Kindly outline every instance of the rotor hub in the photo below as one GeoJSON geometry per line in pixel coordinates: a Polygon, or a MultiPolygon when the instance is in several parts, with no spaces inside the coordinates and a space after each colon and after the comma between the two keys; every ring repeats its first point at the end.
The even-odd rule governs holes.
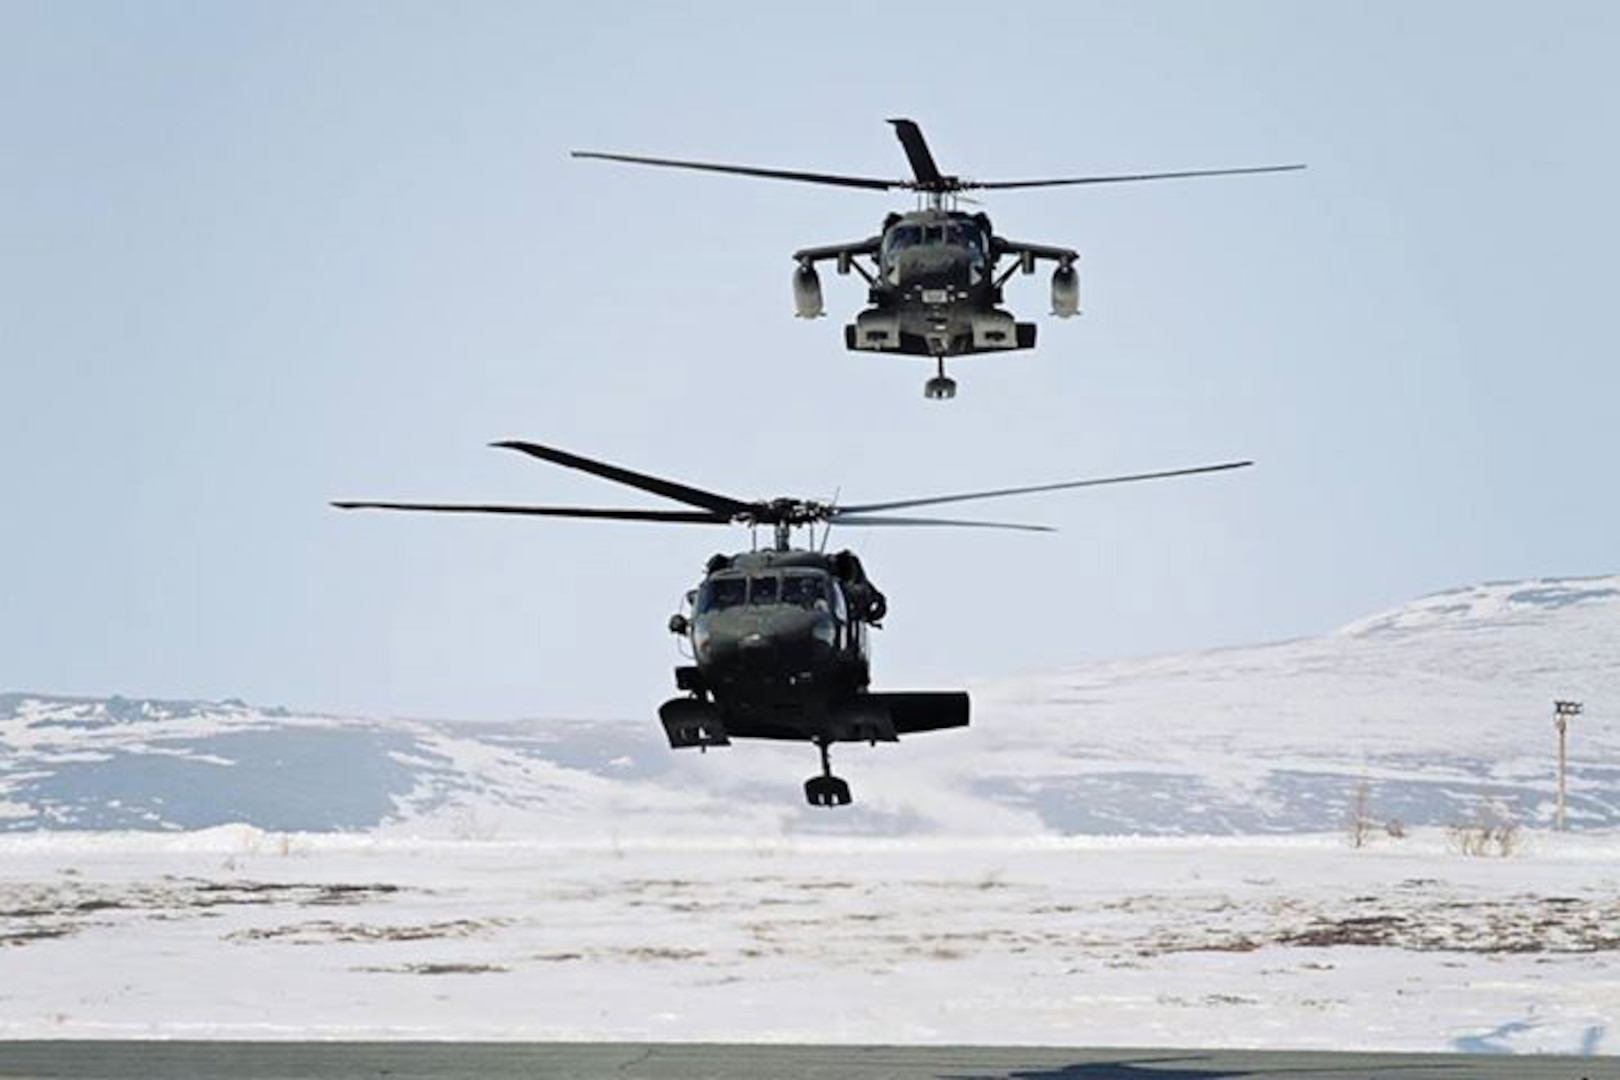
{"type": "Polygon", "coordinates": [[[823,502],[785,497],[780,497],[771,500],[755,503],[736,518],[740,522],[752,525],[769,525],[793,527],[822,523],[833,515],[833,507],[823,502]]]}

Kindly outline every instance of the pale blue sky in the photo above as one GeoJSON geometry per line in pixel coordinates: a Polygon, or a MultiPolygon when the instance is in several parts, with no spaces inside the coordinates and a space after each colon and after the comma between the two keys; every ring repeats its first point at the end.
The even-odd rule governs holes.
{"type": "Polygon", "coordinates": [[[1613,572],[1617,537],[1616,131],[1620,8],[1608,3],[1061,3],[1017,5],[986,19],[983,5],[0,3],[0,688],[248,699],[343,711],[470,717],[579,714],[651,721],[676,655],[662,625],[710,552],[747,543],[720,530],[336,514],[333,496],[647,504],[634,493],[488,449],[493,438],[526,437],[736,494],[883,498],[1255,457],[1248,474],[1001,503],[988,513],[1060,526],[1058,536],[848,531],[895,611],[877,644],[880,685],[936,686],[1052,665],[1308,634],[1419,593],[1484,579],[1613,572]],[[809,325],[791,318],[791,250],[868,235],[903,197],[569,161],[572,147],[900,176],[905,162],[883,118],[919,119],[945,171],[986,178],[1308,161],[1305,174],[995,195],[985,207],[1007,235],[1081,249],[1084,318],[1047,319],[1044,276],[1013,281],[1010,306],[1041,323],[1039,351],[954,365],[963,394],[947,406],[922,400],[923,364],[845,353],[839,328],[863,298],[852,282],[826,275],[830,318],[809,325]]]}

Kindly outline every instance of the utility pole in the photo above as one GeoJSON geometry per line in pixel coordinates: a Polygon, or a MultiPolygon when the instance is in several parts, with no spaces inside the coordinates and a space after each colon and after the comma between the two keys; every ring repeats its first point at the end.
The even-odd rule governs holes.
{"type": "Polygon", "coordinates": [[[1557,780],[1556,827],[1557,831],[1565,831],[1566,778],[1566,733],[1569,718],[1581,714],[1583,710],[1583,703],[1567,700],[1554,700],[1554,723],[1558,736],[1558,776],[1557,780]]]}

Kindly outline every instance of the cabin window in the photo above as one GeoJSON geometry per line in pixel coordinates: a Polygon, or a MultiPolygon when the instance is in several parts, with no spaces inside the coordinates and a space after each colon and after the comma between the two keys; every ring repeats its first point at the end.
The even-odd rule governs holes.
{"type": "Polygon", "coordinates": [[[929,245],[940,244],[944,242],[945,236],[945,231],[944,226],[940,225],[926,226],[923,231],[923,238],[922,242],[929,245]]]}

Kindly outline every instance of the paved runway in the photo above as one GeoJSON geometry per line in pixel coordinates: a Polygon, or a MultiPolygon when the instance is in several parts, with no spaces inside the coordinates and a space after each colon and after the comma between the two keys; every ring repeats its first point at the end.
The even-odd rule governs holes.
{"type": "Polygon", "coordinates": [[[1620,1080],[1620,1058],[1414,1055],[1124,1049],[808,1046],[689,1044],[184,1042],[183,1041],[64,1041],[0,1042],[0,1078],[164,1078],[168,1080],[263,1080],[381,1077],[399,1080],[458,1077],[670,1080],[771,1080],[776,1077],[827,1080],[1351,1080],[1620,1080]]]}

